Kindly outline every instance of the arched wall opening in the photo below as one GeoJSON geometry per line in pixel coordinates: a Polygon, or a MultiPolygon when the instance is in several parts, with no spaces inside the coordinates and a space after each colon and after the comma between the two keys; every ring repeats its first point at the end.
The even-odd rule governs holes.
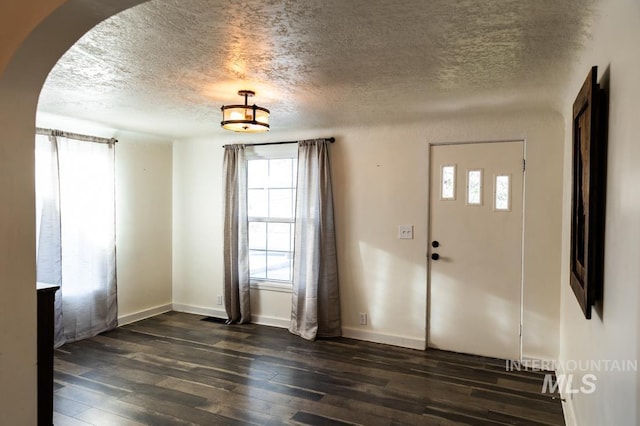
{"type": "MultiPolygon", "coordinates": [[[[102,21],[124,10],[142,3],[148,0],[114,0],[107,2],[96,0],[71,0],[64,2],[36,26],[13,53],[16,37],[2,41],[2,49],[10,58],[3,71],[0,65],[0,280],[2,287],[0,302],[0,375],[2,382],[0,388],[0,424],[27,425],[36,424],[37,414],[36,358],[35,223],[34,143],[37,107],[39,95],[47,76],[60,57],[89,30],[102,21]]],[[[27,33],[32,25],[33,17],[46,15],[51,8],[51,3],[33,0],[16,3],[8,16],[31,17],[14,25],[17,31],[27,33]]]]}

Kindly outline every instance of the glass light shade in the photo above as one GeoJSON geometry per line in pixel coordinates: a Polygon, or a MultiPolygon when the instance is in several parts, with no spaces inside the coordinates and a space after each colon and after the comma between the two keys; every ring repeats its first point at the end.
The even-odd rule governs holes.
{"type": "Polygon", "coordinates": [[[255,105],[230,105],[222,107],[222,119],[221,126],[225,129],[238,132],[254,133],[255,132],[264,132],[269,130],[269,110],[255,105]]]}

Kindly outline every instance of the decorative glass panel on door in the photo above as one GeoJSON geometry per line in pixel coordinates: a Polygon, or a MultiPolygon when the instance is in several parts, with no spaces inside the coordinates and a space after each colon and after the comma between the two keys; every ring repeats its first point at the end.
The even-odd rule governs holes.
{"type": "Polygon", "coordinates": [[[504,175],[495,175],[494,198],[494,210],[499,211],[511,211],[511,175],[506,174],[504,175]]]}
{"type": "Polygon", "coordinates": [[[473,170],[467,170],[467,194],[466,203],[469,205],[482,205],[482,196],[483,174],[483,169],[475,169],[473,170]]]}
{"type": "Polygon", "coordinates": [[[441,168],[441,186],[440,184],[441,192],[441,200],[456,200],[456,165],[443,165],[441,168]]]}

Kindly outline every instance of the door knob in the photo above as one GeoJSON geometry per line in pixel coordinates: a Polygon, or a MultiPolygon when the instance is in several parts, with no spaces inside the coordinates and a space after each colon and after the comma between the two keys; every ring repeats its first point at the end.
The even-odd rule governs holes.
{"type": "Polygon", "coordinates": [[[433,248],[435,248],[439,247],[440,244],[439,243],[437,240],[433,240],[431,244],[433,248]]]}
{"type": "Polygon", "coordinates": [[[439,257],[440,257],[438,253],[435,253],[431,254],[431,259],[435,261],[439,259],[439,257]]]}

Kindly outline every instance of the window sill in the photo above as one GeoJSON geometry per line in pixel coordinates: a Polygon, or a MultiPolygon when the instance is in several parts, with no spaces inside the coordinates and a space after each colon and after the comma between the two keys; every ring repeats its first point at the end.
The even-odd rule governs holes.
{"type": "Polygon", "coordinates": [[[263,281],[253,281],[249,284],[251,289],[272,291],[288,293],[292,293],[292,284],[283,282],[263,281]]]}

